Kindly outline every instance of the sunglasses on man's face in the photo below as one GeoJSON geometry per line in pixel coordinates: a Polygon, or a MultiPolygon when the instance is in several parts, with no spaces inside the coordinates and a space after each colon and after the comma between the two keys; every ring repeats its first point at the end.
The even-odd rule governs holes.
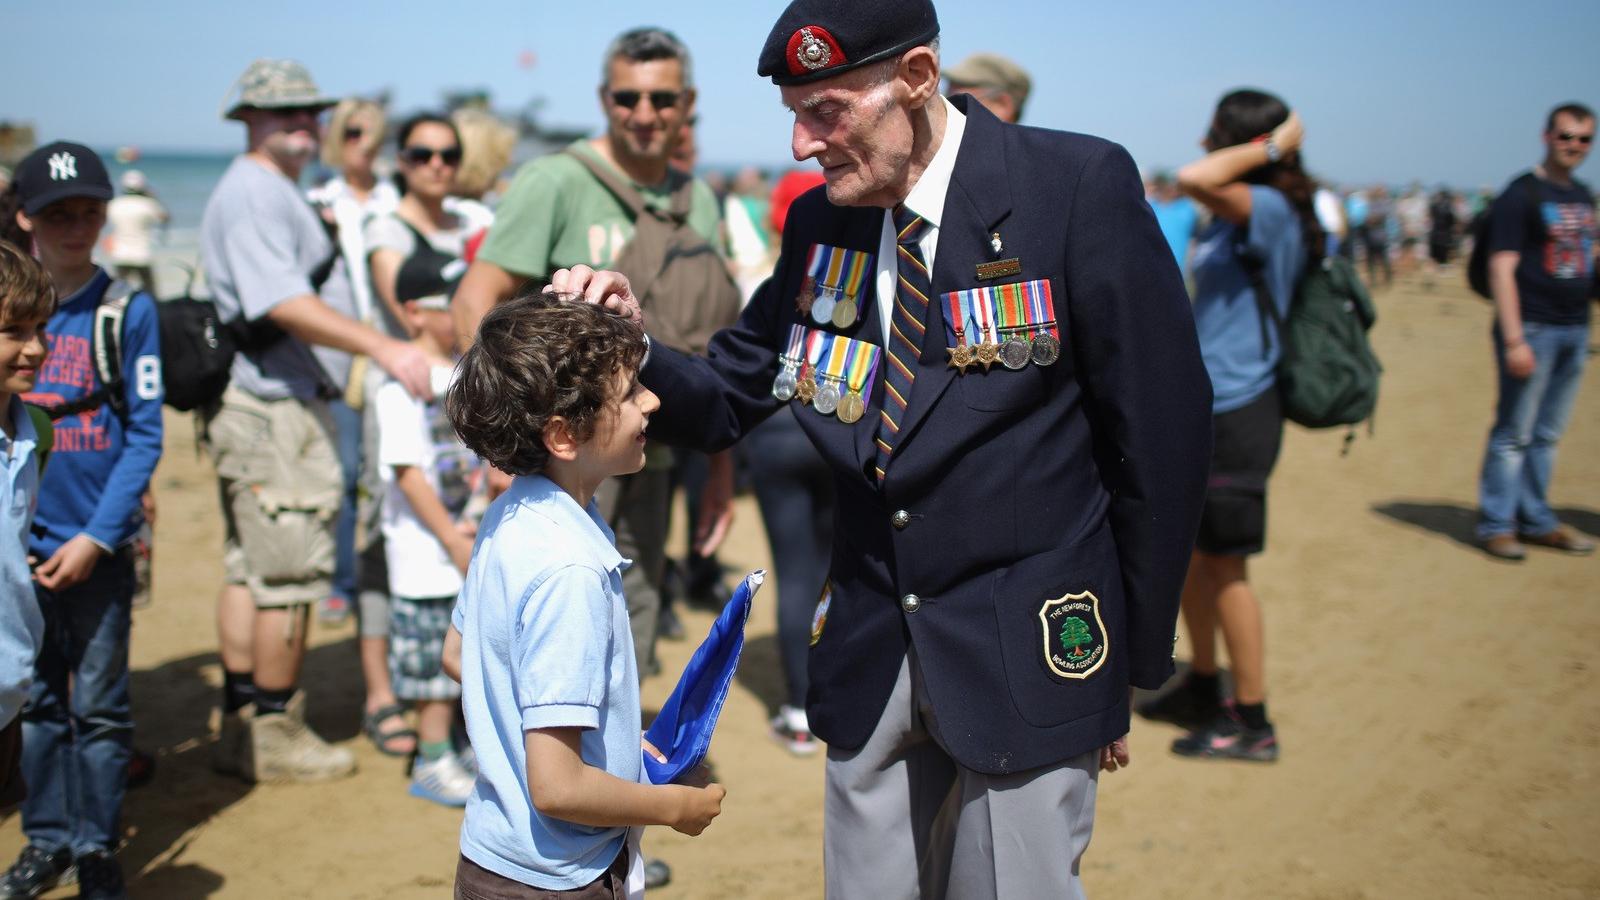
{"type": "Polygon", "coordinates": [[[683,95],[682,91],[656,91],[644,92],[633,90],[615,90],[610,93],[611,100],[617,106],[629,109],[636,109],[642,97],[648,96],[653,107],[658,110],[676,106],[683,95]]]}
{"type": "Polygon", "coordinates": [[[454,147],[439,149],[418,145],[403,148],[400,155],[403,160],[413,165],[426,165],[436,156],[447,166],[458,166],[462,158],[462,152],[460,147],[454,147]]]}
{"type": "Polygon", "coordinates": [[[273,114],[281,118],[290,119],[306,116],[317,117],[322,111],[323,107],[317,106],[292,106],[290,107],[280,107],[270,110],[273,114]]]}
{"type": "Polygon", "coordinates": [[[1593,134],[1579,134],[1568,132],[1561,132],[1556,135],[1556,139],[1561,142],[1576,142],[1583,145],[1588,145],[1592,143],[1593,138],[1593,134]]]}

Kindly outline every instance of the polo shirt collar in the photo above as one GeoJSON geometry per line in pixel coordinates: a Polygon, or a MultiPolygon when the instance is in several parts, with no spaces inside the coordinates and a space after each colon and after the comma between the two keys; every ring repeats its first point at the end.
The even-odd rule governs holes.
{"type": "Polygon", "coordinates": [[[623,571],[632,565],[632,561],[622,557],[616,548],[614,532],[599,512],[597,501],[592,498],[587,508],[580,508],[574,498],[565,490],[543,475],[533,475],[524,479],[526,486],[522,501],[551,519],[564,532],[582,538],[584,545],[593,553],[595,562],[606,570],[623,571]]]}

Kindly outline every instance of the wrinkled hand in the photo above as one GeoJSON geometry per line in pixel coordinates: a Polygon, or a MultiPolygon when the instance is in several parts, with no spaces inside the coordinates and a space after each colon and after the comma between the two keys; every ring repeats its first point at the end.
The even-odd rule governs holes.
{"type": "Polygon", "coordinates": [[[731,452],[725,451],[710,456],[710,468],[707,480],[702,490],[700,510],[693,538],[695,553],[703,557],[713,556],[729,532],[735,516],[733,503],[734,477],[731,452]]]}
{"type": "Polygon", "coordinates": [[[1101,749],[1099,763],[1102,770],[1108,772],[1113,772],[1130,765],[1130,758],[1127,735],[1124,735],[1101,749]]]}
{"type": "Polygon", "coordinates": [[[1526,379],[1532,375],[1536,366],[1536,357],[1531,347],[1525,341],[1505,350],[1504,356],[1506,371],[1513,377],[1519,379],[1526,379]]]}
{"type": "Polygon", "coordinates": [[[35,579],[41,586],[53,591],[61,591],[81,583],[87,579],[104,552],[101,548],[85,535],[80,534],[65,542],[54,554],[35,569],[35,579]]]}
{"type": "Polygon", "coordinates": [[[642,310],[632,291],[627,277],[618,272],[606,270],[597,271],[587,266],[578,265],[568,269],[559,269],[551,277],[549,285],[544,288],[544,293],[559,293],[580,294],[585,301],[601,305],[612,312],[622,315],[642,328],[644,324],[642,310]]]}
{"type": "Polygon", "coordinates": [[[1285,154],[1297,151],[1303,145],[1304,137],[1304,129],[1303,124],[1297,112],[1291,111],[1288,118],[1274,129],[1271,135],[1273,143],[1285,154]]]}
{"type": "Polygon", "coordinates": [[[432,364],[421,350],[411,344],[386,338],[372,357],[377,364],[404,387],[411,396],[419,400],[427,401],[433,398],[431,378],[432,364]]]}

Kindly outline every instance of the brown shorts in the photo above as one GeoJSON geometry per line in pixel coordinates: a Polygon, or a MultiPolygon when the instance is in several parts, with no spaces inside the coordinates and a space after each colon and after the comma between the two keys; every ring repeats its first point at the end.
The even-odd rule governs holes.
{"type": "Polygon", "coordinates": [[[570,890],[546,890],[522,883],[490,871],[463,856],[459,858],[454,890],[454,900],[626,900],[626,884],[629,856],[626,844],[605,873],[588,885],[570,890]]]}
{"type": "Polygon", "coordinates": [[[225,527],[224,566],[227,583],[247,585],[259,607],[279,607],[315,602],[329,595],[334,561],[334,522],[342,492],[342,476],[333,442],[333,424],[325,404],[319,401],[265,400],[229,386],[218,409],[205,423],[205,444],[217,471],[225,527]]]}

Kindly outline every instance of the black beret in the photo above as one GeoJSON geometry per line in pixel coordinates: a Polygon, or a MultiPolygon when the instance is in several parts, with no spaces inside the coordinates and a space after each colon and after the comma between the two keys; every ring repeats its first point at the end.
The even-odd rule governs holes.
{"type": "Polygon", "coordinates": [[[780,16],[769,35],[758,59],[758,75],[770,77],[777,86],[800,84],[827,78],[897,55],[914,47],[928,44],[939,35],[939,23],[931,0],[793,0],[780,16]]]}

